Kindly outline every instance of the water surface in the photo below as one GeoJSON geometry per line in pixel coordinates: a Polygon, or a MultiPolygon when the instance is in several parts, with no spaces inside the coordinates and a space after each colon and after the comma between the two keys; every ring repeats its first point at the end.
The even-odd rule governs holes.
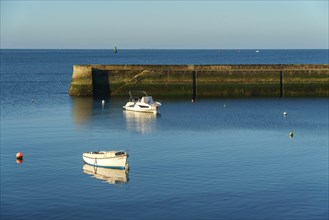
{"type": "MultiPolygon", "coordinates": [[[[216,219],[328,219],[328,98],[296,98],[202,99],[192,103],[188,100],[162,100],[163,106],[159,115],[123,111],[122,107],[128,100],[120,98],[106,99],[103,107],[100,99],[69,97],[67,94],[71,78],[73,63],[112,63],[111,58],[106,58],[107,51],[1,51],[1,219],[216,219]],[[82,156],[83,151],[118,149],[128,151],[130,169],[128,173],[115,170],[97,169],[83,165],[82,156]],[[25,155],[22,164],[17,164],[15,156],[21,150],[25,155]],[[294,134],[293,139],[288,136],[292,130],[294,134]],[[289,113],[285,118],[283,112],[289,113]]],[[[126,62],[154,63],[163,59],[163,63],[172,62],[171,55],[184,58],[181,63],[194,63],[194,57],[205,57],[204,62],[213,56],[214,51],[179,51],[163,51],[154,58],[146,53],[156,54],[157,51],[131,51],[126,62]]],[[[300,51],[299,55],[312,61],[313,53],[300,51]]],[[[284,51],[273,52],[272,62],[279,62],[273,56],[280,57],[284,51]]]]}

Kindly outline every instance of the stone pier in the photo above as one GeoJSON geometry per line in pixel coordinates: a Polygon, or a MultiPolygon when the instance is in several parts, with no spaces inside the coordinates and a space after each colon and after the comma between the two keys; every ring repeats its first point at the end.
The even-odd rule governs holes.
{"type": "Polygon", "coordinates": [[[290,64],[288,65],[74,65],[73,70],[72,80],[69,92],[70,96],[97,96],[101,97],[116,96],[127,96],[130,90],[145,90],[151,95],[159,97],[182,98],[196,98],[207,97],[211,98],[222,97],[329,97],[329,64],[290,64]]]}

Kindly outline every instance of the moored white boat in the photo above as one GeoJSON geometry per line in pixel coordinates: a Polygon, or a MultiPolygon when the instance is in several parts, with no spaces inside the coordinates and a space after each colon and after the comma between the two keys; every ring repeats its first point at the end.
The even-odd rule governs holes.
{"type": "Polygon", "coordinates": [[[144,91],[130,91],[129,94],[130,96],[129,100],[123,108],[123,109],[131,111],[142,112],[159,113],[161,104],[160,102],[156,101],[153,100],[152,96],[148,96],[146,92],[144,91]],[[142,94],[142,96],[136,96],[137,93],[142,94]]]}
{"type": "Polygon", "coordinates": [[[128,169],[128,164],[127,160],[129,155],[125,152],[121,151],[98,151],[96,152],[87,152],[83,153],[83,158],[84,162],[88,164],[93,166],[109,168],[124,169],[128,169]]]}

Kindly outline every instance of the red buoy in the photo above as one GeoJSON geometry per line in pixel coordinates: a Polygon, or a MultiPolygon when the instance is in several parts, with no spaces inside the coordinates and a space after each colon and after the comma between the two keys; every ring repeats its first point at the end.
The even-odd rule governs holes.
{"type": "Polygon", "coordinates": [[[22,160],[23,158],[23,153],[22,152],[18,152],[16,155],[16,159],[22,160]]]}

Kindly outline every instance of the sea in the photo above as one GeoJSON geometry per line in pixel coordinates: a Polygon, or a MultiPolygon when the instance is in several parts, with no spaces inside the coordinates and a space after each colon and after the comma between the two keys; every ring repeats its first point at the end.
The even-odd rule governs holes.
{"type": "Polygon", "coordinates": [[[68,95],[74,64],[328,64],[328,50],[144,50],[120,50],[116,53],[111,50],[22,50],[1,49],[1,195],[1,220],[12,219],[138,219],[145,220],[152,219],[181,220],[190,219],[311,220],[328,220],[328,97],[318,98],[303,97],[295,98],[253,98],[197,99],[196,103],[188,99],[161,99],[161,114],[125,112],[122,108],[129,98],[106,98],[103,106],[102,100],[85,97],[72,97],[68,95]],[[129,152],[129,171],[93,167],[83,163],[82,152],[99,150],[121,150],[129,152]],[[18,152],[23,152],[23,160],[15,160],[18,152]]]}

